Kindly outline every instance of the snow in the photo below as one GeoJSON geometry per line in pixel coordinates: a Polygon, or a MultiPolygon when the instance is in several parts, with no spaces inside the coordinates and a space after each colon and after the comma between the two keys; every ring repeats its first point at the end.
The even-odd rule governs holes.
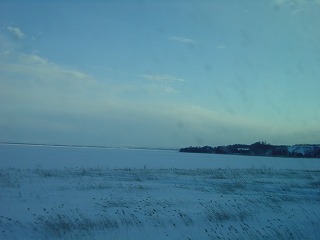
{"type": "Polygon", "coordinates": [[[0,145],[0,239],[269,239],[320,239],[320,159],[302,159],[195,154],[181,153],[174,151],[160,151],[107,149],[19,146],[0,145]]]}
{"type": "Polygon", "coordinates": [[[316,145],[297,145],[289,146],[288,148],[288,152],[291,154],[297,153],[300,154],[305,155],[309,153],[311,153],[320,148],[320,145],[318,144],[316,145]]]}
{"type": "Polygon", "coordinates": [[[181,153],[177,151],[129,149],[122,149],[112,148],[108,149],[102,148],[47,147],[43,146],[27,146],[5,145],[0,145],[0,153],[1,167],[4,168],[14,167],[19,168],[35,168],[39,167],[48,168],[82,167],[89,168],[101,167],[106,168],[181,168],[185,169],[208,168],[263,168],[286,169],[299,169],[307,170],[320,169],[320,159],[287,158],[265,157],[254,157],[231,155],[207,154],[203,154],[181,153]]]}

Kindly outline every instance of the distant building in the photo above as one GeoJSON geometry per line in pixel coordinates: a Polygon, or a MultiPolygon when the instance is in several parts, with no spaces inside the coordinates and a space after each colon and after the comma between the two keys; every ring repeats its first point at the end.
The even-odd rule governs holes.
{"type": "Polygon", "coordinates": [[[249,151],[251,149],[247,148],[237,148],[238,151],[249,151]]]}
{"type": "Polygon", "coordinates": [[[250,150],[249,148],[243,148],[239,147],[241,148],[237,148],[238,153],[241,154],[249,154],[250,150]]]}

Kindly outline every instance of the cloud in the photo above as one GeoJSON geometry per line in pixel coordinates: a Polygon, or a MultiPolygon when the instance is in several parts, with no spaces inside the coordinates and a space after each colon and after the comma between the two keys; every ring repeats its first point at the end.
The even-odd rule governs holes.
{"type": "Polygon", "coordinates": [[[20,58],[21,63],[30,64],[47,64],[48,62],[47,60],[37,55],[33,54],[20,54],[19,58],[20,58]]]}
{"type": "Polygon", "coordinates": [[[169,40],[178,42],[182,43],[193,44],[197,44],[198,42],[189,38],[180,37],[176,36],[172,36],[174,37],[170,37],[169,40]]]}
{"type": "Polygon", "coordinates": [[[273,4],[277,5],[281,5],[286,3],[290,0],[274,0],[273,3],[273,4]]]}
{"type": "Polygon", "coordinates": [[[15,82],[21,81],[21,84],[27,83],[31,84],[38,83],[38,87],[46,85],[48,87],[50,83],[53,90],[62,83],[64,84],[76,82],[81,85],[82,84],[87,84],[93,81],[91,77],[84,73],[83,72],[62,67],[54,63],[50,62],[46,59],[40,56],[35,54],[31,54],[17,53],[12,52],[2,57],[0,65],[2,69],[0,73],[10,77],[0,79],[2,84],[9,84],[10,86],[10,81],[15,82]]]}
{"type": "Polygon", "coordinates": [[[179,92],[171,87],[165,87],[164,90],[165,92],[170,93],[179,93],[179,92]]]}
{"type": "Polygon", "coordinates": [[[223,50],[226,49],[226,45],[222,45],[224,44],[220,45],[218,45],[215,47],[219,50],[223,50]]]}
{"type": "Polygon", "coordinates": [[[175,89],[171,86],[173,82],[184,82],[185,80],[181,78],[176,77],[171,75],[151,74],[143,74],[142,76],[144,79],[156,82],[156,84],[152,84],[145,89],[147,89],[151,91],[158,90],[170,94],[175,93],[179,93],[179,91],[175,89]]]}
{"type": "Polygon", "coordinates": [[[170,75],[153,74],[143,74],[142,76],[143,78],[148,80],[161,82],[165,83],[170,82],[174,82],[176,81],[181,82],[185,81],[184,79],[180,78],[170,75]]]}
{"type": "MultiPolygon", "coordinates": [[[[0,64],[0,124],[1,140],[25,141],[48,143],[120,146],[184,146],[202,144],[210,144],[214,145],[238,142],[253,142],[257,140],[256,136],[267,136],[271,132],[280,132],[279,128],[272,129],[273,124],[252,120],[232,114],[214,111],[185,102],[181,104],[175,102],[159,100],[154,94],[146,94],[140,91],[137,98],[128,98],[122,84],[105,81],[98,81],[83,72],[61,66],[51,62],[38,55],[18,54],[13,62],[13,55],[8,62],[3,55],[0,64]]],[[[176,81],[182,81],[182,79],[171,75],[161,75],[144,74],[143,78],[154,81],[148,87],[154,87],[153,92],[161,90],[168,93],[177,92],[169,85],[176,81]]]]}
{"type": "Polygon", "coordinates": [[[130,83],[96,79],[84,72],[54,63],[40,55],[11,52],[0,56],[0,140],[25,141],[48,143],[55,143],[120,146],[184,146],[202,144],[221,145],[238,142],[253,142],[259,140],[256,136],[267,136],[285,131],[283,126],[270,121],[256,119],[249,116],[241,116],[236,113],[227,113],[222,110],[218,112],[213,110],[209,107],[193,106],[187,96],[176,94],[175,86],[186,80],[170,74],[144,74],[139,77],[147,80],[130,83]]]}
{"type": "Polygon", "coordinates": [[[21,31],[22,30],[16,27],[9,26],[8,25],[7,30],[11,33],[16,37],[20,39],[23,39],[25,36],[25,34],[21,31]]]}
{"type": "MultiPolygon", "coordinates": [[[[308,2],[307,0],[274,0],[273,2],[274,4],[279,6],[282,5],[291,5],[291,6],[304,4],[308,2]]],[[[316,1],[318,0],[314,0],[316,1]]]]}
{"type": "Polygon", "coordinates": [[[274,0],[273,3],[273,7],[275,7],[277,9],[281,7],[288,8],[291,10],[291,14],[297,14],[309,8],[313,7],[313,4],[320,4],[320,0],[274,0]]]}

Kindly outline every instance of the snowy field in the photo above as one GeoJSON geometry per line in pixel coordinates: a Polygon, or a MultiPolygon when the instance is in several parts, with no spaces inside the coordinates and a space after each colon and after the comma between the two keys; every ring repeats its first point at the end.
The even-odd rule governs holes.
{"type": "Polygon", "coordinates": [[[300,159],[214,155],[181,153],[174,151],[158,151],[111,149],[18,146],[0,145],[0,239],[320,239],[320,159],[300,159]]]}

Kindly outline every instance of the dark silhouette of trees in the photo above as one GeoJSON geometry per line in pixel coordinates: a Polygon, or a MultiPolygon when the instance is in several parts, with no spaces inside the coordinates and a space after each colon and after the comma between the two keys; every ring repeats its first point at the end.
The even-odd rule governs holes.
{"type": "Polygon", "coordinates": [[[192,147],[192,146],[180,149],[180,152],[198,153],[221,154],[235,154],[241,155],[264,156],[272,156],[295,157],[305,157],[320,158],[320,145],[293,145],[289,151],[289,146],[283,146],[285,145],[279,146],[272,145],[264,141],[254,142],[252,145],[238,144],[224,146],[210,147],[212,146],[196,147],[192,147]]]}
{"type": "Polygon", "coordinates": [[[180,152],[184,152],[197,153],[214,153],[214,149],[213,148],[209,146],[199,147],[195,147],[189,146],[191,147],[182,148],[181,147],[180,152]]]}
{"type": "Polygon", "coordinates": [[[274,148],[273,146],[272,154],[270,155],[275,156],[289,156],[289,154],[288,147],[286,146],[275,146],[274,148]]]}
{"type": "Polygon", "coordinates": [[[273,146],[262,141],[261,143],[260,141],[255,143],[251,145],[250,146],[250,154],[253,155],[271,155],[273,146]]]}

